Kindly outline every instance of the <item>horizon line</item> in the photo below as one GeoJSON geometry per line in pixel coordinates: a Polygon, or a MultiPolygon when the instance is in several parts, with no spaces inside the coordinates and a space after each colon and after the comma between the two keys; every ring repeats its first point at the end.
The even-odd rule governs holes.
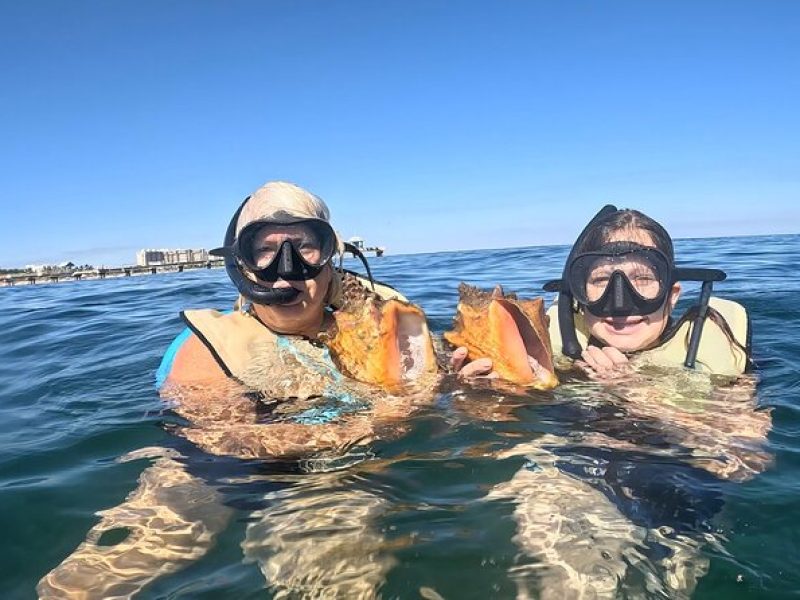
{"type": "MultiPolygon", "coordinates": [[[[448,250],[410,252],[398,253],[386,252],[384,256],[394,257],[395,256],[411,256],[427,254],[440,254],[460,252],[469,252],[520,249],[531,248],[566,247],[571,247],[575,242],[570,243],[533,244],[518,246],[485,247],[477,248],[460,248],[448,250]]],[[[790,233],[770,233],[748,234],[738,234],[682,237],[672,238],[675,241],[705,240],[718,239],[760,237],[779,237],[800,235],[800,232],[792,232],[790,233]]]]}
{"type": "MultiPolygon", "coordinates": [[[[569,243],[532,244],[524,245],[471,248],[457,248],[446,250],[429,250],[395,253],[387,252],[383,255],[389,257],[400,256],[413,256],[429,254],[443,254],[459,252],[471,252],[535,248],[562,247],[569,247],[575,242],[569,243]]],[[[757,233],[702,236],[681,237],[673,238],[673,241],[705,240],[714,239],[745,238],[758,237],[779,237],[800,235],[800,232],[787,232],[785,233],[757,233]]],[[[0,265],[0,270],[24,270],[28,266],[12,267],[8,267],[0,265]]],[[[101,267],[132,266],[130,265],[108,265],[102,262],[101,267]]],[[[60,263],[41,263],[41,264],[56,265],[60,263]]],[[[60,262],[72,262],[68,259],[60,262]]],[[[89,264],[91,263],[85,262],[81,264],[89,264]]],[[[28,263],[31,264],[38,264],[40,263],[28,263]]],[[[98,265],[91,264],[93,267],[98,265]]]]}

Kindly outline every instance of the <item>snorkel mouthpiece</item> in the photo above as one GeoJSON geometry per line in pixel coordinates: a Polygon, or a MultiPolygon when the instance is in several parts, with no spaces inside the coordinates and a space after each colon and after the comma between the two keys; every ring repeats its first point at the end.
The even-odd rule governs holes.
{"type": "Polygon", "coordinates": [[[293,287],[284,287],[280,288],[273,288],[269,289],[269,296],[263,301],[259,303],[263,304],[269,304],[274,305],[287,304],[295,300],[300,293],[300,291],[293,287]]]}

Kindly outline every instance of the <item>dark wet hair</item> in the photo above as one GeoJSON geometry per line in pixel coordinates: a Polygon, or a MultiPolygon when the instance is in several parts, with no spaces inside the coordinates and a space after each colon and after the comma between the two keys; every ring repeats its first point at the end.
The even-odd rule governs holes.
{"type": "Polygon", "coordinates": [[[649,234],[656,248],[660,249],[674,264],[674,248],[672,240],[667,231],[656,221],[650,217],[636,210],[630,209],[620,209],[598,222],[588,231],[577,249],[577,253],[587,252],[600,250],[612,237],[614,233],[623,230],[643,230],[649,234]]]}

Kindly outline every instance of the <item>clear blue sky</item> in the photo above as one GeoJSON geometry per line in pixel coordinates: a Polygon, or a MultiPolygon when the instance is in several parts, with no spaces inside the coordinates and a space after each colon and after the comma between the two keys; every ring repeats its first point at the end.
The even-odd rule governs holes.
{"type": "Polygon", "coordinates": [[[781,0],[584,1],[291,0],[3,1],[0,7],[0,267],[61,260],[128,265],[141,247],[211,247],[220,244],[228,219],[243,197],[269,179],[291,180],[322,196],[331,206],[335,226],[347,237],[357,234],[396,253],[566,243],[605,201],[640,209],[660,220],[677,237],[800,232],[800,3],[781,0]]]}

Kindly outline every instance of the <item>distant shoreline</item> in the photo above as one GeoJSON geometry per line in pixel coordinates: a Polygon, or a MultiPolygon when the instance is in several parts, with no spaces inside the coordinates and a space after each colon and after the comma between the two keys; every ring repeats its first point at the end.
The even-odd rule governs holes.
{"type": "Polygon", "coordinates": [[[184,263],[161,265],[115,267],[67,272],[60,272],[46,273],[39,275],[28,272],[18,272],[14,275],[0,275],[0,287],[10,287],[40,285],[49,285],[61,283],[94,280],[115,279],[167,273],[179,273],[189,270],[220,268],[224,266],[224,262],[221,258],[202,262],[184,263]]]}

